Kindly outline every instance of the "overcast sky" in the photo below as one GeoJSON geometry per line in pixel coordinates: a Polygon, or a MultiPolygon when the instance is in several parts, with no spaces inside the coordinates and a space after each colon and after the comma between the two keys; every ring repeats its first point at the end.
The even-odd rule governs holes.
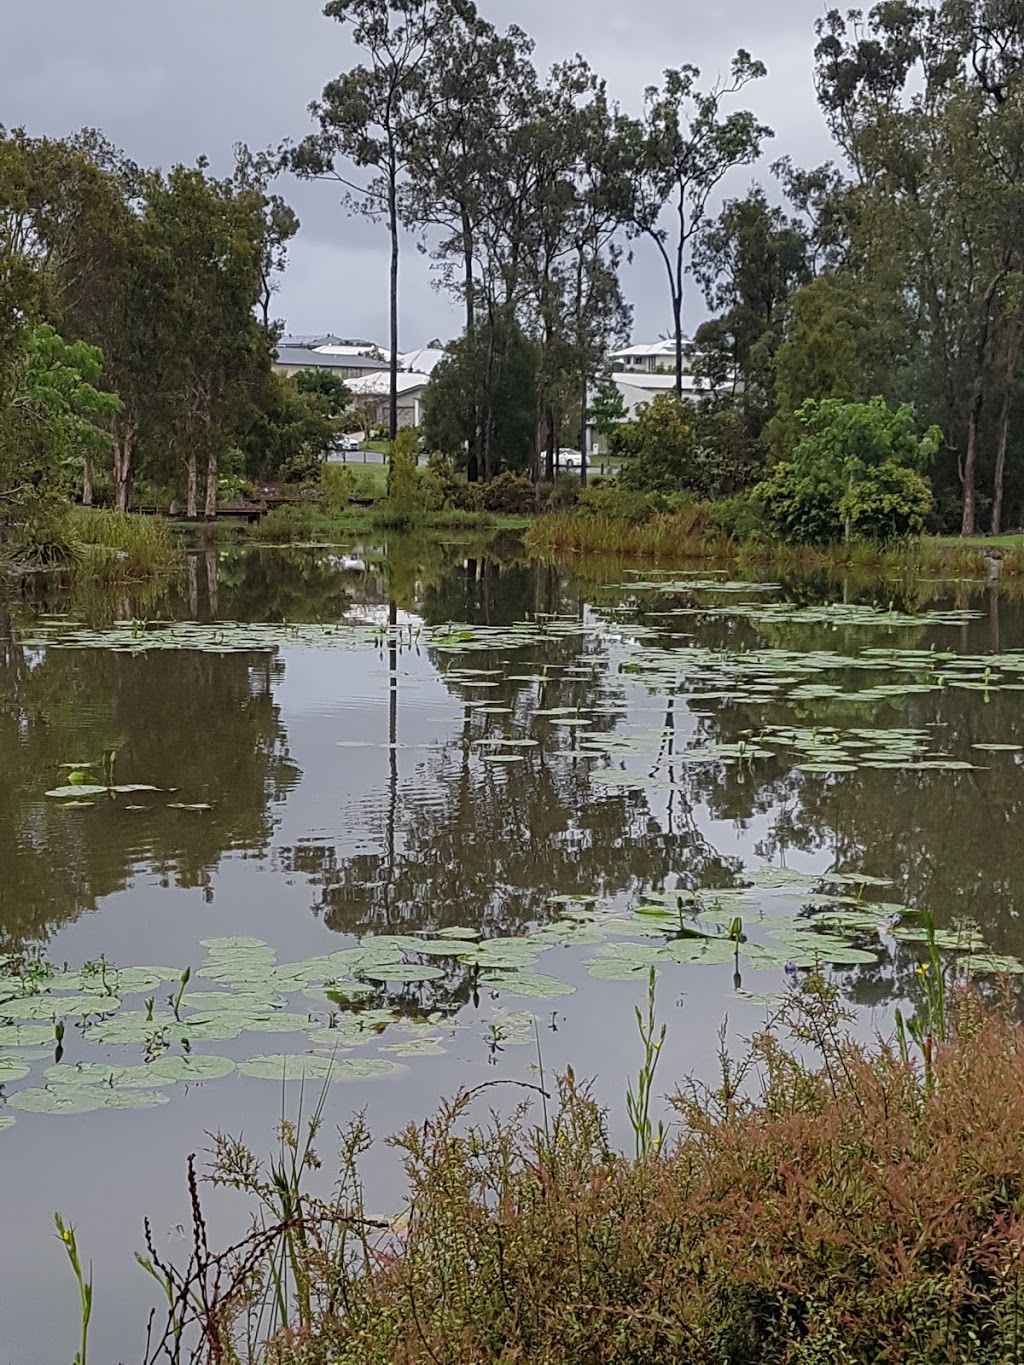
{"type": "MultiPolygon", "coordinates": [[[[0,40],[0,124],[60,136],[84,126],[98,127],[136,161],[165,167],[206,154],[216,171],[230,171],[232,146],[240,140],[259,148],[311,130],[306,107],[330,78],[351,64],[353,55],[342,26],[323,17],[321,0],[150,0],[4,0],[0,40]]],[[[694,63],[708,75],[725,70],[736,47],[743,46],[768,66],[770,76],[745,92],[744,103],[777,131],[762,167],[738,172],[727,190],[741,194],[754,178],[769,179],[767,163],[785,153],[807,166],[834,155],[814,101],[811,76],[815,18],[826,8],[822,0],[647,0],[480,0],[480,10],[500,28],[514,21],[534,36],[540,66],[579,52],[607,79],[612,96],[636,112],[644,87],[657,81],[664,66],[694,63]]],[[[276,306],[291,332],[323,331],[386,342],[387,252],[382,228],[345,217],[330,186],[286,181],[281,186],[303,220],[276,306]]],[[[402,350],[458,331],[457,311],[432,286],[427,260],[410,243],[403,259],[402,350]]],[[[624,268],[624,291],[635,308],[635,338],[650,339],[669,330],[670,316],[654,247],[639,243],[634,262],[624,268]]],[[[684,326],[700,320],[695,300],[684,326]]]]}

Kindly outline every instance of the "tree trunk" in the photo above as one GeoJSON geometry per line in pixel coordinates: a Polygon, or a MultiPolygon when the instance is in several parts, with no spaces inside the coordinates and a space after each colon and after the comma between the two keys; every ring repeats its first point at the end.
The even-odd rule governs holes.
{"type": "Polygon", "coordinates": [[[82,503],[83,507],[91,507],[93,503],[93,476],[91,458],[88,454],[85,454],[83,462],[82,503]]]}
{"type": "Polygon", "coordinates": [[[136,435],[134,426],[129,424],[122,431],[115,435],[112,443],[113,459],[114,501],[115,510],[121,513],[127,513],[131,506],[134,472],[136,435]]]}
{"type": "Polygon", "coordinates": [[[398,308],[399,270],[399,232],[396,184],[396,171],[392,166],[389,187],[389,223],[391,239],[390,282],[390,378],[389,405],[389,435],[392,442],[396,439],[398,430],[398,356],[399,334],[398,308]]]}
{"type": "Polygon", "coordinates": [[[682,379],[683,349],[681,328],[682,314],[682,294],[677,294],[673,300],[674,319],[676,331],[675,340],[675,391],[678,397],[682,397],[682,379]]]}
{"type": "MultiPolygon", "coordinates": [[[[467,211],[462,207],[462,233],[466,319],[466,338],[472,352],[475,336],[475,284],[472,225],[467,211]]],[[[479,480],[480,415],[479,406],[474,401],[473,410],[472,434],[467,453],[467,481],[473,483],[479,480]]]]}
{"type": "Polygon", "coordinates": [[[588,408],[588,390],[587,379],[585,374],[582,381],[580,399],[581,403],[580,418],[581,422],[580,451],[581,458],[580,469],[580,475],[581,487],[586,487],[587,481],[587,467],[588,463],[587,438],[588,408]]]}
{"type": "Polygon", "coordinates": [[[1007,260],[989,283],[983,296],[981,323],[975,352],[975,375],[968,421],[966,449],[961,479],[962,483],[962,522],[961,535],[966,538],[975,534],[975,478],[977,463],[977,450],[978,432],[984,399],[985,361],[988,349],[992,312],[992,303],[998,288],[1005,276],[1008,265],[1007,260]]]}
{"type": "Polygon", "coordinates": [[[545,478],[546,482],[553,483],[556,471],[555,464],[555,443],[556,437],[554,411],[549,404],[546,409],[546,445],[545,478]]]}
{"type": "Polygon", "coordinates": [[[189,452],[187,457],[186,510],[186,517],[191,520],[196,519],[198,514],[197,505],[197,462],[195,448],[190,438],[189,452]]]}
{"type": "Polygon", "coordinates": [[[990,529],[992,536],[1001,533],[1005,467],[1014,385],[1022,340],[1021,322],[1017,321],[1007,344],[1006,366],[1004,376],[1004,393],[998,428],[997,449],[993,481],[993,498],[990,529]]]}
{"type": "Polygon", "coordinates": [[[216,517],[218,486],[218,454],[216,442],[211,441],[208,451],[207,464],[204,515],[206,520],[213,521],[216,517]]]}

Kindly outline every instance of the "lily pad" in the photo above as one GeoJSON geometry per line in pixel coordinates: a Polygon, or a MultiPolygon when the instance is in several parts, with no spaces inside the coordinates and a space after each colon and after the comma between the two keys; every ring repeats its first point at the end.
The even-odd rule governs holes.
{"type": "Polygon", "coordinates": [[[402,1069],[397,1063],[375,1058],[344,1058],[338,1059],[312,1054],[280,1054],[257,1056],[239,1064],[239,1070],[247,1075],[273,1081],[331,1081],[372,1079],[401,1073],[402,1069]]]}
{"type": "Polygon", "coordinates": [[[23,1079],[30,1074],[31,1067],[17,1058],[0,1055],[0,1086],[23,1079]]]}
{"type": "Polygon", "coordinates": [[[551,999],[574,994],[576,987],[550,976],[519,971],[511,971],[502,974],[489,973],[481,978],[481,984],[490,989],[498,990],[510,995],[526,998],[551,999]]]}
{"type": "Polygon", "coordinates": [[[428,965],[414,965],[402,963],[376,965],[360,968],[360,974],[370,980],[387,983],[394,982],[415,983],[443,978],[446,974],[442,968],[428,965]]]}

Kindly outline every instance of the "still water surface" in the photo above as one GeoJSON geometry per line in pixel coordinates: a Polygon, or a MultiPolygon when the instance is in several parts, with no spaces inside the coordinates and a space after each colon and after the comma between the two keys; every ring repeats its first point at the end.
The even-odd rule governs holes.
{"type": "MultiPolygon", "coordinates": [[[[1024,615],[995,591],[931,588],[889,610],[893,589],[629,576],[601,584],[529,562],[467,559],[464,547],[391,544],[390,550],[236,549],[194,555],[180,585],[148,600],[96,601],[0,605],[0,950],[11,978],[92,964],[163,967],[163,980],[89,1016],[73,1013],[80,977],[38,981],[48,998],[69,992],[61,1071],[53,1075],[54,1043],[0,1048],[29,1072],[0,1089],[0,1175],[6,1232],[0,1257],[0,1363],[49,1365],[74,1353],[76,1294],[50,1223],[55,1209],[75,1225],[96,1277],[95,1356],[104,1362],[140,1360],[150,1286],[132,1259],[147,1215],[164,1246],[184,1251],[184,1159],[220,1130],[267,1150],[282,1104],[282,1084],[259,1076],[253,1057],[293,1054],[358,1064],[328,1092],[329,1126],[364,1108],[376,1133],[394,1132],[461,1085],[530,1073],[572,1064],[617,1113],[637,1052],[632,1012],[656,963],[660,1013],[669,1026],[661,1079],[711,1071],[724,1018],[734,1041],[756,1029],[791,972],[824,956],[865,1025],[888,1029],[895,1005],[913,999],[919,954],[913,910],[929,906],[949,933],[972,934],[984,980],[987,957],[1024,955],[1021,726],[1024,615]],[[152,1107],[52,1114],[18,1106],[82,1062],[120,1067],[181,1054],[180,1022],[202,1025],[192,1051],[242,1065],[215,1082],[161,1086],[152,1107]],[[278,1015],[219,1032],[193,991],[228,990],[278,1015]],[[146,995],[168,1033],[116,1044],[101,1028],[144,1012],[146,995]],[[512,947],[445,955],[452,930],[532,942],[528,961],[512,947]],[[161,790],[51,797],[80,765],[91,781],[161,790]],[[281,967],[218,971],[262,948],[218,943],[239,935],[269,945],[281,967]],[[325,957],[381,938],[392,946],[377,961],[325,957]],[[167,1004],[186,965],[193,974],[176,1020],[167,1004]],[[331,999],[328,979],[347,978],[355,996],[331,999]],[[743,945],[724,941],[734,917],[743,919],[743,945]],[[387,1074],[358,1079],[367,1061],[387,1074]],[[378,1028],[357,1033],[368,1009],[378,1028]]],[[[371,1207],[397,1208],[402,1184],[383,1150],[366,1165],[371,1207]]],[[[210,1201],[216,1234],[238,1231],[245,1211],[220,1198],[210,1201]]],[[[0,1028],[53,1019],[10,1003],[0,1028]]],[[[289,1083],[284,1104],[295,1112],[301,1087],[289,1083]]]]}

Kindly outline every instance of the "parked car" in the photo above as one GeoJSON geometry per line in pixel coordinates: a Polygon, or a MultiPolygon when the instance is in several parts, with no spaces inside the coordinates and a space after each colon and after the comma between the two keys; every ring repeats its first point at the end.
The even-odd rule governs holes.
{"type": "Polygon", "coordinates": [[[343,435],[339,441],[339,448],[342,452],[349,453],[359,451],[361,447],[360,443],[356,437],[351,435],[343,435]]]}
{"type": "Polygon", "coordinates": [[[560,468],[570,470],[577,470],[581,468],[582,462],[581,452],[578,450],[566,448],[561,448],[558,452],[557,461],[560,468]]]}

